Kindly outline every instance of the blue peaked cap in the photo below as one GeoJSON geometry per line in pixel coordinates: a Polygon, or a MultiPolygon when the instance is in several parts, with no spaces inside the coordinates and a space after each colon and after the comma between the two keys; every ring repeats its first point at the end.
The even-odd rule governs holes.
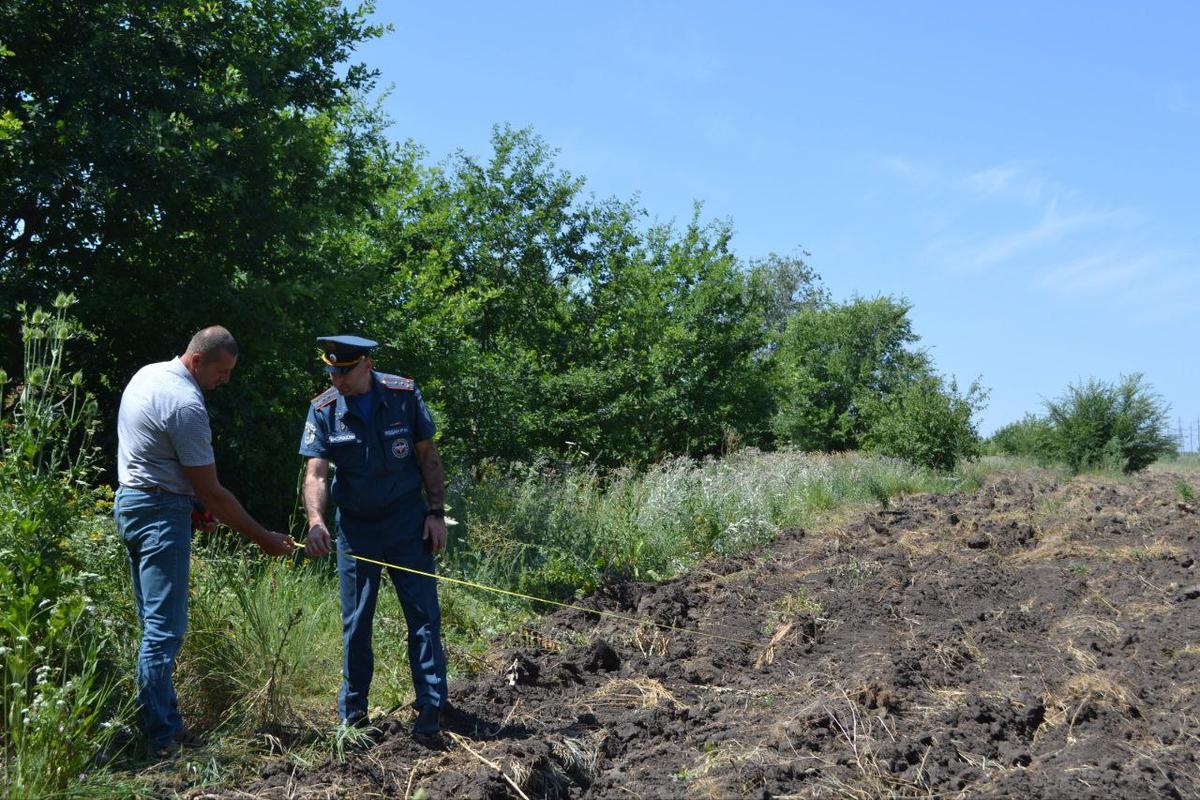
{"type": "Polygon", "coordinates": [[[317,342],[322,351],[321,359],[324,363],[326,372],[346,372],[358,365],[372,350],[378,346],[377,342],[354,335],[338,335],[334,336],[318,337],[317,342]]]}

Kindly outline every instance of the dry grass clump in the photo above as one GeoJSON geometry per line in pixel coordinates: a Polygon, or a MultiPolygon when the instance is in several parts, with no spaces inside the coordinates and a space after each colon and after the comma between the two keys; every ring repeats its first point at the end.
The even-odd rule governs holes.
{"type": "Polygon", "coordinates": [[[956,539],[944,535],[939,531],[923,528],[904,531],[897,539],[897,543],[902,547],[909,558],[915,560],[928,560],[937,557],[951,558],[960,553],[962,545],[956,539]]]}
{"type": "Polygon", "coordinates": [[[1071,744],[1074,740],[1072,731],[1077,721],[1090,705],[1110,707],[1124,713],[1133,705],[1133,696],[1127,688],[1103,673],[1092,670],[1075,675],[1060,688],[1045,698],[1046,712],[1044,724],[1039,732],[1067,725],[1067,741],[1071,744]]]}
{"type": "Polygon", "coordinates": [[[669,653],[674,640],[672,636],[666,633],[661,628],[646,626],[640,626],[632,630],[627,639],[628,643],[635,647],[644,657],[666,657],[669,653]]]}
{"type": "Polygon", "coordinates": [[[1124,605],[1121,610],[1123,618],[1133,621],[1140,621],[1148,619],[1166,617],[1176,610],[1176,606],[1163,600],[1135,602],[1124,605]]]}
{"type": "Polygon", "coordinates": [[[1114,642],[1120,637],[1121,628],[1114,622],[1094,615],[1084,614],[1079,614],[1059,620],[1051,630],[1052,636],[1065,638],[1069,640],[1087,635],[1095,636],[1107,642],[1114,642]]]}
{"type": "Polygon", "coordinates": [[[681,702],[659,681],[649,678],[616,678],[599,687],[586,702],[590,705],[631,709],[636,708],[654,708],[664,705],[680,709],[688,707],[681,702]]]}

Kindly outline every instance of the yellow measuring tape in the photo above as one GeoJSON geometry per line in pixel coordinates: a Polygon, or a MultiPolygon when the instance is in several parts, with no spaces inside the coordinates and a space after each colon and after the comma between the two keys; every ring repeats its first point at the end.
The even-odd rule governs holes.
{"type": "MultiPolygon", "coordinates": [[[[648,625],[666,630],[710,638],[751,647],[757,646],[757,642],[730,637],[656,622],[652,620],[556,601],[442,575],[431,573],[354,554],[348,553],[354,559],[439,580],[495,593],[602,616],[643,625],[648,625]]],[[[292,539],[292,544],[298,549],[304,550],[305,545],[292,539]]]]}

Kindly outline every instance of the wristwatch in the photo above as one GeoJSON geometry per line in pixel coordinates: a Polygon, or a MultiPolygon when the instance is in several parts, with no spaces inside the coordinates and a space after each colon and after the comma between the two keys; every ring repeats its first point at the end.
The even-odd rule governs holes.
{"type": "Polygon", "coordinates": [[[426,511],[426,516],[432,516],[444,519],[445,517],[445,510],[441,507],[436,508],[431,508],[426,511]]]}

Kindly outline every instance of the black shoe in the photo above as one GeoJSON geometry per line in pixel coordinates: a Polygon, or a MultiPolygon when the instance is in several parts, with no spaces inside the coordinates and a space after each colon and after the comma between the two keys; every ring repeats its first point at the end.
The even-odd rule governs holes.
{"type": "Polygon", "coordinates": [[[185,726],[174,734],[174,741],[181,748],[195,748],[203,745],[203,741],[201,737],[191,729],[185,726]]]}
{"type": "Polygon", "coordinates": [[[413,736],[420,738],[435,738],[439,736],[441,731],[441,712],[439,706],[429,705],[418,708],[418,715],[413,730],[413,736]]]}
{"type": "Polygon", "coordinates": [[[161,760],[172,758],[180,754],[181,747],[180,743],[172,739],[168,742],[151,746],[151,757],[161,760]]]}
{"type": "Polygon", "coordinates": [[[195,748],[204,744],[201,738],[189,728],[185,726],[179,729],[169,741],[152,745],[151,752],[154,757],[162,759],[171,758],[179,755],[181,750],[195,748]]]}

